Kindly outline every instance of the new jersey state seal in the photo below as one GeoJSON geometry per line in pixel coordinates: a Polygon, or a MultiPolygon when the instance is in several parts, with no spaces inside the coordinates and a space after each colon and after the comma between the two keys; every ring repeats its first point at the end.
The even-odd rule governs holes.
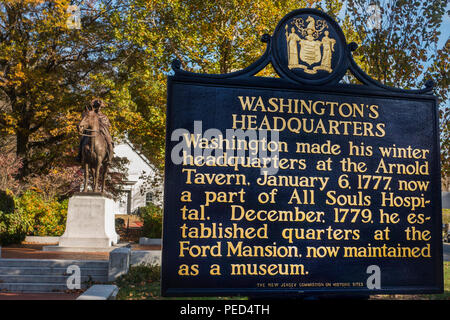
{"type": "Polygon", "coordinates": [[[288,24],[285,25],[285,31],[287,50],[287,64],[289,69],[302,69],[305,73],[312,74],[316,74],[319,70],[323,70],[329,73],[333,72],[332,59],[335,48],[336,40],[329,36],[328,25],[325,20],[315,19],[310,15],[305,19],[299,17],[292,20],[290,30],[288,24]]]}

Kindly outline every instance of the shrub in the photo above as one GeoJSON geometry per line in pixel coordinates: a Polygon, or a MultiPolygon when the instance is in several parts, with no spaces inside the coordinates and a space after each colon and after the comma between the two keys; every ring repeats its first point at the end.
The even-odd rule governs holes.
{"type": "Polygon", "coordinates": [[[14,210],[14,198],[11,192],[2,190],[0,190],[0,211],[6,213],[12,213],[14,210]]]}
{"type": "Polygon", "coordinates": [[[448,224],[450,223],[450,209],[444,209],[442,210],[443,218],[443,223],[448,224]]]}
{"type": "Polygon", "coordinates": [[[148,283],[160,280],[160,266],[156,265],[146,264],[141,264],[139,265],[131,266],[127,274],[123,275],[116,280],[117,286],[121,287],[129,285],[138,285],[143,283],[148,282],[148,283]]]}
{"type": "Polygon", "coordinates": [[[49,202],[55,198],[62,199],[67,198],[72,194],[78,190],[83,180],[82,170],[77,166],[69,166],[67,167],[52,168],[48,173],[38,175],[34,174],[27,177],[27,184],[34,190],[40,192],[40,197],[49,202]]]}
{"type": "Polygon", "coordinates": [[[17,207],[17,198],[13,196],[12,192],[8,191],[0,191],[0,245],[6,245],[14,243],[20,243],[25,238],[26,234],[32,227],[32,220],[28,216],[24,215],[22,209],[17,207]]]}
{"type": "Polygon", "coordinates": [[[120,288],[116,298],[118,300],[132,300],[155,299],[159,299],[160,289],[160,267],[156,265],[145,265],[131,266],[128,273],[118,278],[114,283],[120,288]]]}
{"type": "MultiPolygon", "coordinates": [[[[26,235],[45,236],[60,236],[64,233],[67,215],[68,199],[58,203],[57,199],[45,200],[42,194],[33,190],[28,190],[20,196],[16,197],[12,197],[14,204],[14,209],[7,211],[0,209],[0,244],[5,245],[15,243],[19,243],[24,240],[26,235]]],[[[10,200],[0,200],[1,204],[10,200]]],[[[3,207],[10,207],[10,201],[8,205],[3,207]]]]}
{"type": "Polygon", "coordinates": [[[115,228],[117,233],[119,233],[124,229],[125,225],[125,220],[122,218],[116,218],[115,221],[115,228]]]}
{"type": "Polygon", "coordinates": [[[125,220],[122,218],[116,218],[115,220],[115,224],[117,228],[123,228],[125,225],[125,220]]]}
{"type": "Polygon", "coordinates": [[[54,199],[46,200],[41,193],[31,190],[27,190],[23,195],[18,198],[17,204],[17,208],[21,210],[23,215],[33,220],[32,228],[27,233],[27,235],[42,236],[59,236],[63,234],[65,227],[67,215],[68,200],[66,200],[59,202],[54,199]]]}
{"type": "Polygon", "coordinates": [[[149,204],[145,207],[141,207],[139,210],[139,214],[143,221],[143,236],[150,238],[161,238],[162,234],[162,209],[154,204],[149,204]]]}

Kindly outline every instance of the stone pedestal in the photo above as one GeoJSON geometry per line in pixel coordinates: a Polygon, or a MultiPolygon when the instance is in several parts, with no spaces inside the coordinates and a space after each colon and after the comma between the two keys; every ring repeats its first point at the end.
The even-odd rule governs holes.
{"type": "Polygon", "coordinates": [[[58,246],[49,246],[44,248],[45,251],[111,251],[120,239],[115,230],[115,219],[113,211],[113,200],[100,193],[77,193],[69,199],[67,219],[65,233],[60,237],[58,246]]]}

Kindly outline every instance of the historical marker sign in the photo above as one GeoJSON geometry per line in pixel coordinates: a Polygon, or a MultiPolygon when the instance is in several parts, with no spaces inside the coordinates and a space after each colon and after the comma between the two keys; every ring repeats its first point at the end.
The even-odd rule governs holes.
{"type": "Polygon", "coordinates": [[[246,70],[225,75],[204,75],[185,72],[174,64],[175,75],[169,77],[168,92],[164,224],[163,232],[162,293],[166,295],[227,295],[351,293],[428,293],[442,291],[442,264],[439,139],[436,99],[428,93],[431,88],[413,91],[385,87],[367,76],[355,64],[350,53],[354,46],[347,44],[340,28],[330,17],[317,10],[303,9],[291,13],[281,20],[273,35],[262,37],[269,44],[266,53],[246,70]],[[271,62],[281,78],[261,78],[252,76],[271,62]],[[362,85],[343,84],[339,82],[348,69],[361,81],[362,85]]]}

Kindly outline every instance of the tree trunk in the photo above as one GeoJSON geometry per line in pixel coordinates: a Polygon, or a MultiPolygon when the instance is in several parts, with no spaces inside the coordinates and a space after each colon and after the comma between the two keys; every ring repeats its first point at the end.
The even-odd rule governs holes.
{"type": "Polygon", "coordinates": [[[16,153],[18,158],[22,159],[22,166],[19,171],[19,175],[18,178],[21,179],[25,178],[30,172],[29,168],[28,153],[29,134],[23,132],[23,128],[19,128],[17,131],[16,138],[16,153]]]}

